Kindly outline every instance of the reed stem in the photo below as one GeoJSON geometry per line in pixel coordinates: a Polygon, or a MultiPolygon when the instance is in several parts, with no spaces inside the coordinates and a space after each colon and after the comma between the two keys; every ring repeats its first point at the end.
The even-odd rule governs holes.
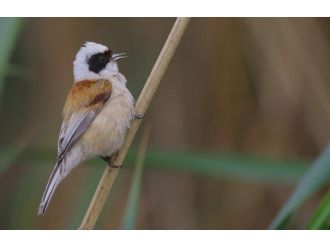
{"type": "MultiPolygon", "coordinates": [[[[177,18],[175,23],[155,64],[136,103],[135,109],[137,113],[143,115],[145,114],[152,99],[168,66],[170,61],[173,56],[178,45],[191,18],[183,17],[181,18],[177,18]]],[[[110,191],[120,169],[115,168],[111,168],[108,166],[105,170],[101,178],[98,186],[82,222],[79,229],[93,229],[103,207],[107,197],[110,191]]],[[[120,165],[122,164],[139,126],[140,126],[141,121],[133,121],[131,127],[127,132],[124,143],[114,160],[112,162],[116,165],[120,165]]]]}

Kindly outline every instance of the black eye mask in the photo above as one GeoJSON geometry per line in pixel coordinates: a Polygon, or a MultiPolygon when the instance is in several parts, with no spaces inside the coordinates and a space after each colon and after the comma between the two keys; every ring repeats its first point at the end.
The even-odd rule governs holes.
{"type": "Polygon", "coordinates": [[[109,50],[102,53],[100,53],[92,55],[88,60],[89,70],[94,72],[97,73],[104,69],[109,62],[111,58],[112,54],[112,52],[113,51],[109,50]]]}

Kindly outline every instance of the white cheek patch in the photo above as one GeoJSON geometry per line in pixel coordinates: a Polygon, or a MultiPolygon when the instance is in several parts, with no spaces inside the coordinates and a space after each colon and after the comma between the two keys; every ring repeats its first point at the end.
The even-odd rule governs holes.
{"type": "Polygon", "coordinates": [[[105,46],[95,43],[91,42],[87,42],[78,52],[76,56],[76,58],[73,64],[74,64],[74,80],[75,82],[85,80],[89,80],[108,79],[115,74],[118,73],[118,66],[116,62],[114,61],[110,61],[105,68],[97,73],[94,72],[89,69],[88,60],[90,57],[94,55],[99,53],[103,53],[109,49],[105,46]]]}

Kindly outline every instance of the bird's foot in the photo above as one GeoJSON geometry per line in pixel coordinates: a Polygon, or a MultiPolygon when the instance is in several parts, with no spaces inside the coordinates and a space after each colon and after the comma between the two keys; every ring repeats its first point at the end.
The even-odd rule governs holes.
{"type": "Polygon", "coordinates": [[[144,115],[137,113],[136,111],[134,115],[134,120],[139,120],[143,119],[144,115]]]}
{"type": "Polygon", "coordinates": [[[100,156],[101,159],[108,163],[111,163],[112,156],[100,156]]]}
{"type": "Polygon", "coordinates": [[[113,168],[122,168],[123,165],[118,165],[113,163],[112,160],[112,156],[101,156],[102,159],[107,162],[108,166],[112,167],[113,168]]]}

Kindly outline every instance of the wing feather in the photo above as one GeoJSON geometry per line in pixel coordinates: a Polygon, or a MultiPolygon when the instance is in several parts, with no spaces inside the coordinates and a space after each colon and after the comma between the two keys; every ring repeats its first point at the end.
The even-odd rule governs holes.
{"type": "MultiPolygon", "coordinates": [[[[103,108],[111,94],[112,86],[111,82],[106,80],[98,80],[96,81],[86,81],[76,82],[73,86],[70,91],[63,110],[64,117],[60,132],[58,144],[58,156],[56,164],[50,177],[48,182],[39,207],[38,210],[38,215],[44,214],[54,193],[54,192],[58,185],[72,168],[76,164],[70,164],[65,159],[67,154],[83,134],[89,127],[97,115],[103,108]]],[[[72,162],[72,157],[68,160],[72,162]]]]}
{"type": "MultiPolygon", "coordinates": [[[[67,153],[78,140],[81,136],[88,128],[91,124],[97,115],[103,108],[105,104],[111,95],[112,87],[110,81],[100,80],[96,81],[92,84],[88,81],[89,84],[85,87],[81,87],[83,86],[78,84],[71,89],[64,109],[64,120],[60,132],[58,146],[58,164],[64,158],[67,153]],[[68,104],[76,108],[75,109],[69,108],[68,104]],[[69,101],[75,100],[74,103],[69,101]],[[81,89],[77,91],[77,87],[81,89]]],[[[85,81],[79,83],[86,83],[85,81]]]]}

